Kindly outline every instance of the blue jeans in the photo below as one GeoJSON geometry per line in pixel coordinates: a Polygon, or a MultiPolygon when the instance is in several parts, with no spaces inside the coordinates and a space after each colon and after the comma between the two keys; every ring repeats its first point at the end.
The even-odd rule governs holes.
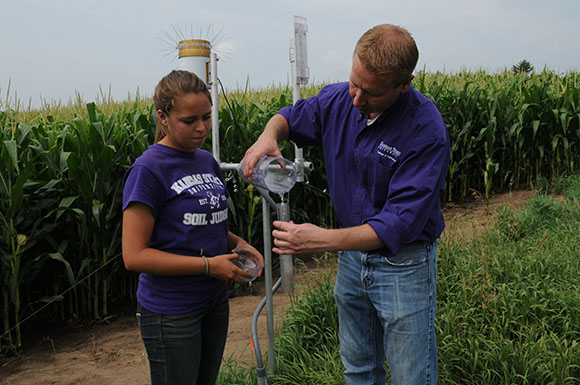
{"type": "Polygon", "coordinates": [[[338,309],[341,359],[345,367],[344,378],[347,385],[386,384],[385,358],[388,365],[391,377],[391,385],[415,385],[436,384],[438,367],[435,328],[436,296],[436,266],[437,242],[429,244],[417,244],[405,247],[394,257],[387,258],[381,255],[355,251],[339,253],[339,264],[334,293],[338,309]]]}
{"type": "Polygon", "coordinates": [[[139,304],[137,312],[137,316],[142,338],[146,349],[150,366],[151,384],[156,385],[197,385],[215,384],[222,358],[227,336],[229,313],[229,306],[227,292],[224,293],[200,308],[186,314],[159,314],[149,311],[139,304]]]}

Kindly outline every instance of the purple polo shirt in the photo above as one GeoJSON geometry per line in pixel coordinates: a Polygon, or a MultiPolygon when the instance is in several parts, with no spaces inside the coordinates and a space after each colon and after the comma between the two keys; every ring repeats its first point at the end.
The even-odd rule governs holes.
{"type": "Polygon", "coordinates": [[[440,202],[449,163],[450,142],[447,130],[440,113],[432,102],[412,87],[402,95],[368,127],[367,120],[354,105],[349,93],[348,82],[325,86],[316,96],[300,100],[292,107],[286,107],[278,111],[289,122],[290,138],[300,146],[322,145],[328,181],[333,207],[340,225],[344,227],[351,227],[369,223],[386,247],[376,251],[388,255],[396,255],[402,246],[415,242],[431,242],[437,239],[445,228],[440,202]]]}

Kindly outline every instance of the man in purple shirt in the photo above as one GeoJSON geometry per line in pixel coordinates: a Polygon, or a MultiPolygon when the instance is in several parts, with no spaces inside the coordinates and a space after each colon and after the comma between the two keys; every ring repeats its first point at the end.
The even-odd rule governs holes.
{"type": "Polygon", "coordinates": [[[382,384],[386,383],[385,358],[388,364],[393,384],[437,384],[437,353],[435,333],[436,287],[435,278],[437,241],[444,227],[440,203],[449,161],[449,137],[441,116],[434,104],[410,85],[419,54],[415,42],[406,29],[385,24],[370,29],[359,40],[355,48],[349,82],[329,85],[323,88],[318,95],[298,102],[292,107],[283,108],[268,123],[256,143],[246,152],[243,171],[246,176],[261,154],[281,156],[278,141],[291,139],[301,146],[322,145],[332,202],[341,229],[326,229],[310,224],[298,224],[274,221],[275,253],[292,254],[339,250],[339,263],[335,287],[335,298],[338,306],[340,346],[346,384],[382,384]]]}

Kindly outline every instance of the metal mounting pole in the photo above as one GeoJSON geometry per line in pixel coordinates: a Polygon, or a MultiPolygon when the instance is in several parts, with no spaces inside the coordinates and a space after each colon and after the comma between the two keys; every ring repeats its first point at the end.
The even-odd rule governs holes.
{"type": "Polygon", "coordinates": [[[268,350],[268,369],[271,374],[275,372],[274,340],[273,301],[272,276],[271,246],[270,223],[270,204],[264,196],[265,194],[261,192],[263,197],[262,200],[263,222],[264,255],[265,259],[265,278],[267,317],[268,350]]]}
{"type": "Polygon", "coordinates": [[[212,98],[212,117],[214,117],[212,120],[212,152],[214,157],[219,164],[220,162],[220,150],[219,143],[220,139],[219,130],[219,108],[218,104],[219,92],[218,88],[217,67],[217,62],[218,60],[216,52],[211,52],[210,57],[210,87],[212,98]]]}

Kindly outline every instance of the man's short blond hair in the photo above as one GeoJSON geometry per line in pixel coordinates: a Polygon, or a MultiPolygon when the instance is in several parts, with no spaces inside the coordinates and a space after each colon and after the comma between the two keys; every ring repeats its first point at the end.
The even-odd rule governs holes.
{"type": "Polygon", "coordinates": [[[415,41],[409,32],[405,29],[401,27],[389,24],[381,24],[370,29],[362,35],[356,45],[354,53],[360,60],[367,70],[379,76],[391,76],[396,86],[404,84],[410,80],[418,60],[419,53],[415,41]]]}

